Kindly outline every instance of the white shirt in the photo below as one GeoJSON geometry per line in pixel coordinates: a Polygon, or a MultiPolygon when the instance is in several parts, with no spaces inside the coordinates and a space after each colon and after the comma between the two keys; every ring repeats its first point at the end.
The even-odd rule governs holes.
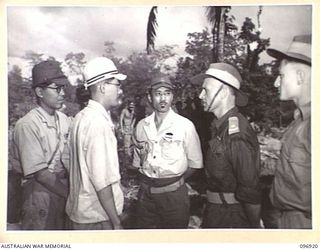
{"type": "Polygon", "coordinates": [[[182,175],[186,171],[188,167],[198,169],[202,168],[203,164],[200,140],[193,124],[191,121],[177,114],[172,109],[171,108],[163,121],[159,129],[157,130],[154,119],[155,119],[155,113],[152,114],[139,122],[134,133],[134,138],[135,148],[134,153],[133,166],[138,168],[141,173],[149,177],[156,178],[168,178],[182,175]]]}
{"type": "Polygon", "coordinates": [[[72,221],[79,223],[94,223],[109,220],[109,219],[98,198],[97,192],[110,185],[112,185],[114,200],[118,215],[122,212],[124,200],[123,193],[121,189],[117,147],[117,141],[114,132],[114,127],[109,113],[105,110],[103,106],[97,102],[90,100],[87,107],[76,115],[71,131],[70,146],[71,146],[70,163],[70,193],[67,202],[66,211],[72,221]]]}

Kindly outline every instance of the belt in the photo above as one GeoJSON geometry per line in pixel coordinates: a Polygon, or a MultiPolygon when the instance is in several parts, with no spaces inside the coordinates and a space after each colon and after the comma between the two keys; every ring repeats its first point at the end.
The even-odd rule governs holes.
{"type": "Polygon", "coordinates": [[[311,220],[312,219],[312,215],[311,212],[302,211],[298,210],[280,210],[280,213],[283,214],[287,213],[288,214],[303,214],[305,218],[306,218],[311,220]]]}
{"type": "Polygon", "coordinates": [[[212,192],[208,190],[207,191],[207,201],[214,204],[239,204],[239,202],[240,201],[236,200],[235,195],[234,193],[226,193],[212,192]]]}
{"type": "Polygon", "coordinates": [[[178,181],[178,180],[182,178],[182,176],[169,177],[163,178],[157,178],[149,177],[141,173],[139,173],[139,181],[142,183],[146,184],[147,186],[156,187],[161,187],[166,186],[173,183],[178,181]]]}
{"type": "Polygon", "coordinates": [[[150,186],[145,183],[141,183],[141,187],[142,186],[149,189],[150,193],[155,194],[157,194],[171,192],[175,191],[184,184],[184,178],[180,178],[179,180],[175,182],[168,185],[167,185],[160,187],[154,187],[150,186]]]}

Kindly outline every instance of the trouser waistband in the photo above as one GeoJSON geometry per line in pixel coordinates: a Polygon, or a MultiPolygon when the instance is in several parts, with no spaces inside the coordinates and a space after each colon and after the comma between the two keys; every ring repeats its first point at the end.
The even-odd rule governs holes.
{"type": "Polygon", "coordinates": [[[235,194],[234,193],[230,193],[214,192],[207,190],[206,195],[207,193],[207,201],[214,204],[237,204],[240,202],[235,198],[235,194]]]}
{"type": "Polygon", "coordinates": [[[152,178],[140,173],[139,176],[139,178],[140,182],[152,187],[161,187],[169,185],[175,182],[176,182],[182,178],[182,176],[179,176],[167,178],[152,178]]]}
{"type": "Polygon", "coordinates": [[[302,214],[308,219],[312,219],[312,215],[311,212],[309,212],[298,210],[280,210],[280,214],[285,214],[283,213],[290,214],[302,214]]]}
{"type": "Polygon", "coordinates": [[[179,180],[167,185],[159,187],[150,186],[147,184],[143,182],[141,183],[141,187],[146,189],[150,191],[151,194],[157,194],[171,192],[175,191],[184,184],[184,180],[185,179],[181,178],[179,180]]]}

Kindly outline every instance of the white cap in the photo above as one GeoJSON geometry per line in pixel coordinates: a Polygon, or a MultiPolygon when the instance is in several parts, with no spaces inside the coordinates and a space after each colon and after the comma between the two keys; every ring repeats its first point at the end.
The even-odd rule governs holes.
{"type": "Polygon", "coordinates": [[[244,106],[248,104],[248,99],[246,95],[240,89],[240,85],[242,81],[241,75],[235,67],[229,64],[225,63],[212,63],[211,65],[210,63],[208,70],[204,73],[198,75],[192,78],[191,77],[191,82],[197,84],[202,84],[205,79],[209,77],[215,78],[224,84],[228,85],[232,87],[237,91],[235,91],[236,99],[236,105],[240,106],[244,106]]]}
{"type": "Polygon", "coordinates": [[[126,75],[119,73],[113,61],[105,57],[97,57],[87,63],[84,69],[84,77],[85,81],[84,85],[86,89],[90,86],[95,84],[106,79],[115,78],[121,81],[126,79],[127,77],[126,75]]]}

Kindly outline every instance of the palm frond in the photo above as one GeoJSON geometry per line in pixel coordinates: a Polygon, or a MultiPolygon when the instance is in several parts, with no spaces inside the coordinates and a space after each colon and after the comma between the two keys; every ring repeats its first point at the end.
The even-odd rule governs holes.
{"type": "Polygon", "coordinates": [[[147,53],[150,54],[152,48],[153,50],[154,48],[154,44],[156,36],[156,30],[158,26],[157,19],[157,6],[153,6],[151,10],[150,11],[147,26],[147,43],[146,50],[147,48],[147,53]]]}
{"type": "Polygon", "coordinates": [[[216,21],[216,19],[218,7],[211,6],[207,6],[209,7],[206,7],[206,16],[208,21],[212,24],[214,24],[216,21]]]}

